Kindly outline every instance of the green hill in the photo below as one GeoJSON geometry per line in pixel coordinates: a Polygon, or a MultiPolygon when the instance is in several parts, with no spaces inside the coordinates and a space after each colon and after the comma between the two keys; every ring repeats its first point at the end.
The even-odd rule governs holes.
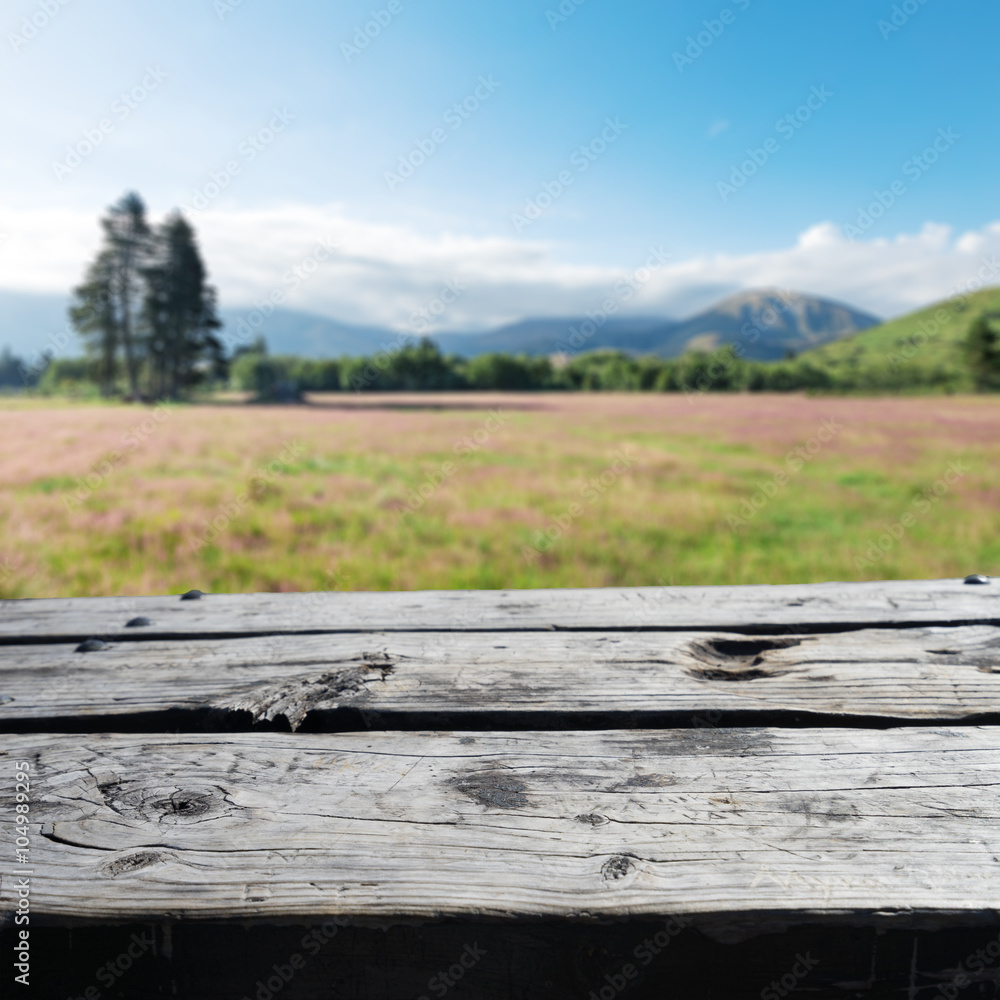
{"type": "Polygon", "coordinates": [[[798,361],[826,371],[836,386],[860,389],[916,389],[937,388],[968,392],[972,387],[970,373],[962,355],[962,342],[975,319],[984,313],[1000,313],[1000,285],[969,294],[957,296],[801,354],[798,361]]]}

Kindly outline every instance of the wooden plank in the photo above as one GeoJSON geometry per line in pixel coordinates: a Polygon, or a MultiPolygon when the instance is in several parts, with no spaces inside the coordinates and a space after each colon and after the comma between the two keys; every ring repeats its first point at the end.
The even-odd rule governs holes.
{"type": "MultiPolygon", "coordinates": [[[[687,914],[712,921],[841,920],[854,923],[995,922],[1000,889],[1000,727],[878,730],[746,729],[639,732],[401,733],[319,735],[241,734],[219,737],[26,735],[5,738],[0,769],[9,776],[17,759],[31,763],[30,840],[32,920],[214,917],[268,920],[323,915],[361,919],[522,917],[617,918],[687,914]]],[[[13,880],[7,876],[0,901],[8,915],[16,901],[13,880]]],[[[0,785],[4,815],[13,815],[13,781],[0,785]]]]}
{"type": "MultiPolygon", "coordinates": [[[[954,628],[866,629],[852,632],[767,638],[708,632],[390,633],[295,635],[235,639],[119,641],[98,652],[78,653],[72,643],[6,646],[0,664],[0,729],[40,727],[45,719],[105,717],[103,724],[114,726],[114,718],[180,711],[246,712],[245,725],[283,721],[297,729],[311,712],[311,725],[323,728],[323,715],[344,708],[361,709],[365,724],[394,728],[404,716],[444,718],[432,724],[475,729],[479,712],[491,712],[490,726],[506,728],[499,716],[519,716],[520,724],[546,729],[561,717],[563,728],[572,728],[572,717],[590,714],[605,726],[636,724],[641,716],[671,715],[671,725],[719,724],[728,713],[800,713],[873,720],[960,720],[1000,713],[1000,629],[989,625],[954,628]]],[[[178,719],[143,722],[151,730],[177,727],[178,719]]]]}
{"type": "Polygon", "coordinates": [[[715,629],[760,632],[790,627],[799,628],[993,623],[1000,624],[1000,589],[995,582],[978,587],[954,580],[760,586],[676,587],[540,590],[214,595],[183,601],[177,596],[116,598],[37,599],[5,602],[0,609],[0,641],[78,640],[94,635],[134,637],[139,630],[123,627],[132,616],[145,616],[154,623],[142,629],[142,635],[167,636],[251,635],[271,632],[358,631],[581,629],[715,629]]]}

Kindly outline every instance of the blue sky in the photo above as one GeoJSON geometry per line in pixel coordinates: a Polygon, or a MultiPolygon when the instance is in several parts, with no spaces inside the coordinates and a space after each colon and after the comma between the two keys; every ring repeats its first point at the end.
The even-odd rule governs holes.
{"type": "Polygon", "coordinates": [[[475,328],[522,316],[583,311],[658,249],[671,261],[654,269],[628,305],[639,311],[681,316],[736,288],[770,284],[836,297],[885,315],[922,305],[976,279],[1000,248],[997,197],[998,6],[988,0],[839,0],[838,4],[742,0],[664,4],[631,0],[513,0],[490,4],[453,0],[344,0],[340,3],[189,0],[136,4],[112,0],[9,0],[0,16],[3,144],[0,153],[0,288],[62,292],[77,280],[97,241],[96,215],[126,189],[139,189],[156,217],[174,206],[188,206],[225,305],[246,305],[283,287],[288,270],[315,256],[319,241],[336,246],[284,302],[337,318],[406,327],[407,317],[449,280],[464,292],[439,320],[442,328],[475,328]],[[859,217],[880,190],[889,204],[876,220],[859,217]],[[398,170],[406,156],[418,164],[405,179],[398,170]]]}

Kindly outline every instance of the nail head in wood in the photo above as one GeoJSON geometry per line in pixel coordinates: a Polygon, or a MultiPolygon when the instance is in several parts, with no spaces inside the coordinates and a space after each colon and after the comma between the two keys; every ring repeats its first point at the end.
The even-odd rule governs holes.
{"type": "Polygon", "coordinates": [[[180,596],[180,600],[197,600],[204,596],[203,592],[197,589],[193,589],[186,592],[180,596]]]}
{"type": "Polygon", "coordinates": [[[126,627],[141,627],[150,626],[154,624],[152,620],[144,616],[137,616],[126,622],[126,627]]]}
{"type": "Polygon", "coordinates": [[[981,574],[973,574],[968,576],[964,580],[964,584],[977,585],[989,584],[991,580],[989,576],[981,574]]]}
{"type": "Polygon", "coordinates": [[[91,652],[104,650],[110,648],[109,644],[101,639],[93,638],[88,638],[77,646],[75,652],[91,652]]]}

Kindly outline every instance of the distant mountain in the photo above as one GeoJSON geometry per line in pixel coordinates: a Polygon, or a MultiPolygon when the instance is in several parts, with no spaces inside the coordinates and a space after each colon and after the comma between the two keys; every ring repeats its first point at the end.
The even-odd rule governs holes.
{"type": "MultiPolygon", "coordinates": [[[[876,317],[829,300],[798,294],[767,290],[739,293],[684,321],[647,316],[611,317],[598,326],[586,317],[532,318],[480,333],[431,333],[444,351],[470,357],[492,352],[535,355],[604,349],[672,357],[693,349],[709,350],[727,343],[742,343],[748,358],[767,360],[782,358],[788,351],[801,352],[848,336],[878,324],[876,317]]],[[[254,328],[249,325],[254,309],[225,308],[220,311],[227,347],[249,343],[257,336],[264,336],[272,353],[319,357],[371,354],[400,340],[401,334],[388,328],[344,323],[304,311],[280,308],[254,328]]],[[[68,297],[0,291],[0,347],[6,345],[30,363],[46,348],[63,357],[80,354],[80,339],[67,330],[68,297]]]]}
{"type": "Polygon", "coordinates": [[[68,327],[69,297],[55,294],[43,294],[0,291],[0,348],[7,346],[19,357],[31,366],[48,350],[57,355],[68,356],[81,354],[79,339],[68,327]]]}
{"type": "Polygon", "coordinates": [[[539,355],[578,350],[615,349],[634,354],[651,354],[667,358],[678,356],[690,350],[713,350],[726,344],[743,344],[746,359],[774,360],[826,344],[878,324],[880,320],[875,316],[824,298],[774,290],[757,290],[735,294],[687,320],[675,321],[643,317],[610,318],[598,326],[584,317],[556,319],[529,319],[478,335],[439,335],[435,338],[446,352],[472,356],[489,352],[520,353],[539,355]]]}
{"type": "MultiPolygon", "coordinates": [[[[369,354],[397,341],[399,334],[387,328],[347,324],[308,312],[278,308],[257,327],[248,324],[255,310],[251,308],[224,308],[220,310],[224,333],[230,334],[229,345],[235,346],[252,341],[258,335],[264,336],[272,352],[317,357],[369,354]]],[[[58,356],[77,356],[82,353],[82,342],[68,324],[69,295],[23,293],[0,290],[0,348],[7,346],[18,356],[30,362],[46,349],[58,356]]]]}
{"type": "Polygon", "coordinates": [[[650,331],[662,330],[665,320],[661,317],[610,317],[599,327],[585,316],[580,317],[527,319],[479,334],[437,334],[433,336],[444,352],[470,357],[488,353],[498,353],[539,355],[606,348],[643,352],[648,349],[650,331]]]}
{"type": "Polygon", "coordinates": [[[387,328],[348,324],[314,314],[297,310],[278,308],[258,326],[249,326],[255,310],[251,308],[222,308],[219,312],[223,325],[223,339],[229,349],[252,342],[257,336],[263,336],[267,342],[269,351],[274,354],[287,354],[319,358],[330,358],[345,355],[359,356],[372,354],[381,348],[398,342],[399,334],[387,328]]]}
{"type": "Polygon", "coordinates": [[[774,290],[754,290],[732,295],[709,309],[680,323],[668,323],[656,331],[650,331],[645,335],[652,342],[646,350],[661,357],[676,357],[689,350],[712,350],[727,344],[742,344],[747,360],[778,360],[791,351],[797,354],[880,324],[878,317],[824,298],[774,290]]]}

